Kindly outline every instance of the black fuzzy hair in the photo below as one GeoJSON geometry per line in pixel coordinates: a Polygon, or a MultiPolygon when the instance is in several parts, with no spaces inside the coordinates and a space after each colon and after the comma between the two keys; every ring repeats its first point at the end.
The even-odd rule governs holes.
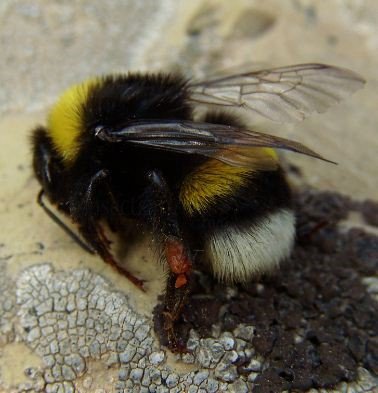
{"type": "Polygon", "coordinates": [[[123,126],[125,122],[141,119],[165,119],[169,118],[184,119],[190,119],[192,110],[187,100],[188,95],[187,88],[187,82],[184,78],[177,74],[147,74],[132,73],[124,75],[112,75],[103,77],[90,91],[88,99],[83,108],[84,118],[84,124],[87,130],[92,129],[98,125],[108,126],[112,127],[123,126]]]}

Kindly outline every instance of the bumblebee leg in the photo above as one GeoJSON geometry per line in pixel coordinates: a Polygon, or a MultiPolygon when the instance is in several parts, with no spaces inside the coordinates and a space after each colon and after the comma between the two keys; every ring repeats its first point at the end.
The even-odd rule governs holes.
{"type": "Polygon", "coordinates": [[[61,228],[70,236],[72,240],[76,242],[79,246],[89,253],[94,254],[95,250],[89,245],[84,242],[83,241],[80,237],[65,224],[54,212],[47,206],[43,200],[44,191],[45,190],[41,189],[37,196],[37,202],[43,209],[48,216],[61,228]]]}
{"type": "Polygon", "coordinates": [[[300,226],[297,229],[297,239],[298,243],[303,244],[305,244],[311,241],[316,234],[324,228],[329,226],[332,222],[328,220],[322,220],[314,224],[312,227],[300,226]]]}
{"type": "Polygon", "coordinates": [[[152,171],[147,174],[156,208],[156,210],[149,211],[153,213],[152,219],[155,230],[162,234],[165,255],[170,271],[167,281],[163,315],[164,321],[164,328],[166,332],[169,346],[172,350],[179,351],[184,351],[185,347],[177,338],[175,332],[175,323],[181,315],[181,312],[190,291],[192,271],[192,263],[190,253],[182,234],[178,220],[176,205],[172,194],[162,174],[157,171],[152,171]]]}
{"type": "Polygon", "coordinates": [[[121,274],[123,275],[136,286],[144,292],[144,280],[139,279],[130,272],[125,268],[119,265],[113,256],[109,249],[110,242],[105,236],[102,229],[101,225],[94,221],[91,221],[79,227],[80,232],[85,239],[89,242],[96,252],[103,260],[105,262],[109,264],[121,274]]]}
{"type": "MultiPolygon", "coordinates": [[[[119,265],[109,250],[110,242],[106,236],[100,224],[98,217],[90,214],[84,214],[88,211],[96,211],[96,208],[92,208],[95,200],[94,196],[100,185],[104,185],[106,190],[110,193],[109,187],[106,179],[109,173],[105,170],[100,170],[91,178],[89,184],[87,184],[83,200],[79,203],[74,203],[72,204],[75,208],[72,215],[74,216],[79,224],[79,230],[84,238],[102,258],[105,262],[109,264],[119,272],[129,279],[132,283],[142,290],[144,281],[137,278],[125,268],[119,265]]],[[[112,196],[111,200],[114,204],[114,199],[112,196]]]]}
{"type": "Polygon", "coordinates": [[[175,284],[177,279],[176,274],[170,273],[167,282],[164,304],[163,319],[163,327],[166,333],[169,348],[175,352],[185,352],[187,351],[185,343],[177,336],[175,326],[176,321],[178,320],[186,303],[189,294],[191,289],[191,275],[189,278],[186,285],[179,288],[177,288],[175,284]]]}

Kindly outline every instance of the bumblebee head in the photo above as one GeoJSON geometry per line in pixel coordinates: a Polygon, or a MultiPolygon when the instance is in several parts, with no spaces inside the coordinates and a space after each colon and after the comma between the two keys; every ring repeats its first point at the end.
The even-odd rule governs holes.
{"type": "Polygon", "coordinates": [[[185,99],[187,95],[186,88],[186,82],[180,76],[127,74],[129,75],[114,75],[92,78],[71,87],[64,92],[50,111],[48,118],[48,133],[57,152],[64,163],[71,163],[75,160],[84,144],[95,143],[95,137],[97,126],[103,126],[115,129],[126,126],[129,122],[144,119],[185,118],[190,115],[191,110],[185,99]]]}

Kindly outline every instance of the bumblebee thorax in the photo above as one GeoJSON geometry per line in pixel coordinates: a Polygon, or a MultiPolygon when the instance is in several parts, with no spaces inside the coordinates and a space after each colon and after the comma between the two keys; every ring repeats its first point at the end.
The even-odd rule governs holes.
{"type": "Polygon", "coordinates": [[[123,127],[132,121],[147,119],[162,119],[167,118],[188,119],[191,115],[191,109],[187,101],[186,82],[180,76],[159,74],[153,75],[130,74],[126,75],[115,75],[93,78],[82,83],[71,87],[64,92],[52,109],[49,115],[48,132],[52,140],[55,149],[65,163],[72,163],[77,157],[83,144],[94,138],[96,126],[104,126],[114,128],[123,127]]]}

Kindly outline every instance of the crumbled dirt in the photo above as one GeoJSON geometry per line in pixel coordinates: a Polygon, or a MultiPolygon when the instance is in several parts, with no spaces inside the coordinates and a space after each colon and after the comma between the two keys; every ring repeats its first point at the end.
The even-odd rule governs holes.
{"type": "Polygon", "coordinates": [[[366,222],[370,225],[378,227],[378,203],[370,200],[366,200],[362,205],[361,208],[361,212],[366,222]]]}
{"type": "Polygon", "coordinates": [[[211,326],[218,323],[223,331],[230,331],[241,323],[251,324],[257,329],[251,345],[268,361],[269,367],[259,375],[255,381],[254,393],[264,393],[291,390],[303,391],[312,388],[329,388],[342,381],[354,381],[357,375],[357,367],[362,366],[374,373],[378,373],[378,303],[369,295],[361,278],[378,275],[378,237],[358,229],[342,230],[336,225],[352,211],[359,211],[369,225],[377,225],[378,204],[371,201],[357,202],[335,193],[306,191],[297,195],[295,202],[298,219],[298,240],[290,260],[274,276],[264,277],[244,288],[240,287],[231,295],[224,286],[215,282],[210,276],[200,273],[194,289],[178,325],[178,330],[182,337],[186,337],[190,329],[194,329],[202,336],[211,335],[211,326]]]}

